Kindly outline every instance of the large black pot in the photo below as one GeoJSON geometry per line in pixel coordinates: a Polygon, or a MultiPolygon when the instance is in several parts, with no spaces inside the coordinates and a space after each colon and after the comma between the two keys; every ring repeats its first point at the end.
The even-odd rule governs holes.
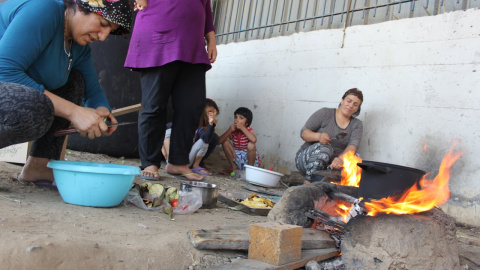
{"type": "Polygon", "coordinates": [[[383,163],[372,161],[363,161],[357,164],[362,170],[361,179],[359,186],[359,196],[368,199],[378,199],[385,198],[389,196],[402,194],[406,190],[414,185],[418,184],[420,180],[427,172],[417,169],[398,165],[383,163]]]}

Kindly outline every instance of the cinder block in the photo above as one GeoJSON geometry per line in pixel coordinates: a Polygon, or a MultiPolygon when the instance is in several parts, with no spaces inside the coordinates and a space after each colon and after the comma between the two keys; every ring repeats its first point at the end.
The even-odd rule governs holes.
{"type": "Polygon", "coordinates": [[[302,227],[294,225],[278,223],[279,222],[268,222],[264,223],[254,224],[250,226],[250,240],[248,254],[249,259],[253,259],[276,265],[281,265],[299,260],[301,259],[301,249],[302,227]]]}

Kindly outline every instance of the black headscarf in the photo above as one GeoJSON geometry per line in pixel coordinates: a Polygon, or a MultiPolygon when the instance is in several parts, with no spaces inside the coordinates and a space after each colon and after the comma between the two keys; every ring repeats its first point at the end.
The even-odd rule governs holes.
{"type": "Polygon", "coordinates": [[[116,30],[111,32],[110,34],[117,35],[127,35],[130,33],[132,20],[132,12],[130,0],[75,0],[76,4],[80,7],[100,15],[107,20],[116,24],[120,26],[116,30]]]}

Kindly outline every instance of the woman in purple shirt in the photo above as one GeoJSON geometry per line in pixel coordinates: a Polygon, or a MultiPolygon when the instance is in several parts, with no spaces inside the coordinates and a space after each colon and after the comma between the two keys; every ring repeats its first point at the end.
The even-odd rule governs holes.
{"type": "Polygon", "coordinates": [[[189,162],[189,152],[191,148],[194,134],[205,105],[206,96],[205,73],[215,61],[217,55],[212,13],[210,0],[143,0],[136,0],[135,9],[140,10],[137,15],[126,60],[125,67],[141,72],[142,102],[143,109],[139,114],[139,151],[142,169],[142,177],[151,180],[159,180],[159,175],[158,171],[162,157],[161,151],[167,119],[167,101],[171,98],[174,112],[169,159],[166,169],[167,173],[184,176],[190,180],[203,181],[203,176],[192,172],[188,166],[189,162]],[[205,50],[205,40],[208,44],[205,50]]]}

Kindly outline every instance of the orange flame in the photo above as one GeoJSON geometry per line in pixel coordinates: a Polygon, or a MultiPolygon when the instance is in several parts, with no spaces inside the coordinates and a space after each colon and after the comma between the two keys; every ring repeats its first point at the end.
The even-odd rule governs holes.
{"type": "Polygon", "coordinates": [[[415,184],[400,196],[384,198],[375,201],[365,202],[365,207],[368,211],[367,216],[375,216],[380,213],[393,214],[401,215],[402,214],[412,214],[427,211],[438,205],[440,205],[446,202],[450,196],[449,186],[448,186],[450,175],[450,169],[462,154],[462,153],[454,155],[453,150],[456,144],[455,144],[445,156],[440,166],[438,175],[433,179],[426,179],[427,173],[420,181],[421,190],[415,184]]]}
{"type": "Polygon", "coordinates": [[[340,185],[351,186],[353,186],[358,187],[360,182],[361,176],[361,168],[357,166],[357,163],[361,163],[362,159],[359,157],[355,155],[353,151],[349,151],[343,155],[343,168],[341,172],[341,180],[340,185]]]}
{"type": "Polygon", "coordinates": [[[345,205],[346,204],[338,204],[340,205],[336,205],[336,207],[335,211],[341,216],[343,221],[346,223],[348,222],[348,214],[350,210],[351,206],[350,207],[345,205]]]}

